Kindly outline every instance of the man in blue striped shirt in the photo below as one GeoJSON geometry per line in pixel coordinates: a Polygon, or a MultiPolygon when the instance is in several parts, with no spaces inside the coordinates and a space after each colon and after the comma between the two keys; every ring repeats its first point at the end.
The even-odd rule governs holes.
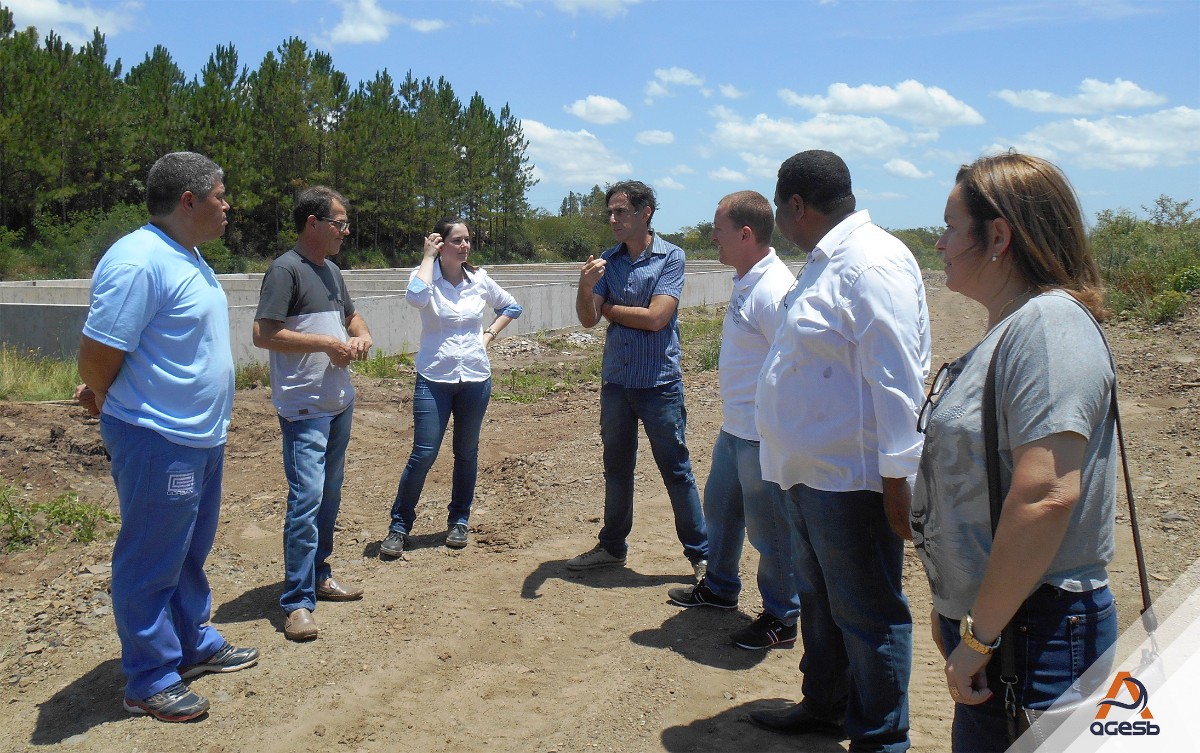
{"type": "Polygon", "coordinates": [[[634,474],[638,441],[638,420],[644,427],[674,510],[677,534],[698,580],[707,566],[707,533],[685,439],[686,424],[677,309],[684,281],[684,252],[656,235],[650,227],[656,204],[653,188],[638,181],[625,181],[612,185],[606,193],[609,224],[618,243],[596,259],[591,255],[582,267],[576,302],[577,315],[583,327],[593,327],[603,318],[609,321],[603,361],[600,418],[606,488],[603,525],[596,548],[567,561],[567,569],[578,570],[624,565],[633,518],[634,474]]]}

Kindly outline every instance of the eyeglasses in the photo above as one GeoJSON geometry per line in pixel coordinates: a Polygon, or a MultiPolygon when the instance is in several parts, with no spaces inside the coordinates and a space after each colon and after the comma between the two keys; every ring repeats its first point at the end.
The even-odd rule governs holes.
{"type": "Polygon", "coordinates": [[[951,364],[945,362],[936,374],[929,392],[918,415],[917,424],[917,431],[925,434],[932,411],[939,401],[943,392],[957,376],[958,372],[951,369],[951,364]]]}
{"type": "Polygon", "coordinates": [[[318,219],[329,222],[334,225],[339,232],[345,232],[350,227],[350,223],[348,219],[342,220],[326,217],[318,217],[318,219]]]}

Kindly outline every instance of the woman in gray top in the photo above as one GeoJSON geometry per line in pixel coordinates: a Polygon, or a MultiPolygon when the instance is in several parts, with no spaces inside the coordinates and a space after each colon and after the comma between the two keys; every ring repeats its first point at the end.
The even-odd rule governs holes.
{"type": "Polygon", "coordinates": [[[1010,152],[976,161],[960,170],[945,209],[946,230],[936,245],[944,258],[948,288],[986,306],[989,329],[978,346],[939,372],[918,421],[927,436],[910,514],[915,542],[934,594],[933,637],[946,660],[945,671],[955,710],[952,745],[954,751],[998,751],[1008,747],[1009,735],[997,648],[1002,631],[1012,621],[1018,680],[1014,687],[1016,708],[1046,710],[1116,639],[1118,622],[1105,568],[1113,554],[1116,449],[1110,399],[1115,379],[1110,356],[1094,318],[1103,316],[1101,278],[1089,250],[1081,211],[1071,186],[1057,168],[1041,159],[1010,152]],[[999,465],[1004,506],[993,536],[982,424],[983,388],[994,355],[999,465]]]}

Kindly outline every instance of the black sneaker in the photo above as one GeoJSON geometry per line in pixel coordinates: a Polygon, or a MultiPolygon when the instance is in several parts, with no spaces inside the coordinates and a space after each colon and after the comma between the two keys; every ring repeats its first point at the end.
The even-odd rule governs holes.
{"type": "Polygon", "coordinates": [[[745,628],[730,634],[733,644],[743,649],[756,650],[775,648],[789,649],[794,647],[797,637],[797,625],[786,625],[776,618],[764,612],[755,621],[745,628]]]}
{"type": "Polygon", "coordinates": [[[386,556],[394,558],[398,558],[402,556],[408,543],[407,536],[401,532],[393,531],[389,531],[387,537],[380,543],[380,553],[386,556]]]}
{"type": "Polygon", "coordinates": [[[468,528],[466,524],[455,524],[448,528],[445,544],[448,548],[459,549],[466,547],[468,543],[468,528]]]}
{"type": "Polygon", "coordinates": [[[252,666],[258,662],[259,652],[257,648],[236,648],[227,642],[220,649],[203,662],[187,666],[178,670],[182,679],[189,679],[207,673],[224,673],[237,671],[252,666]]]}
{"type": "Polygon", "coordinates": [[[669,589],[668,594],[671,604],[682,607],[710,606],[728,610],[737,608],[737,599],[725,599],[712,592],[703,581],[692,587],[669,589]]]}
{"type": "Polygon", "coordinates": [[[143,700],[124,698],[123,705],[125,710],[135,714],[149,715],[166,722],[185,722],[203,715],[208,711],[209,703],[205,697],[193,692],[180,681],[143,700]]]}

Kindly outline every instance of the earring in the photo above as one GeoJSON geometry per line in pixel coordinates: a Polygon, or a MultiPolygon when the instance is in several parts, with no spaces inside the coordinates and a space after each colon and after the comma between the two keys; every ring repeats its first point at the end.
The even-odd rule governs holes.
{"type": "Polygon", "coordinates": [[[993,262],[997,261],[997,257],[998,258],[996,254],[993,254],[991,257],[991,261],[993,262]]]}

